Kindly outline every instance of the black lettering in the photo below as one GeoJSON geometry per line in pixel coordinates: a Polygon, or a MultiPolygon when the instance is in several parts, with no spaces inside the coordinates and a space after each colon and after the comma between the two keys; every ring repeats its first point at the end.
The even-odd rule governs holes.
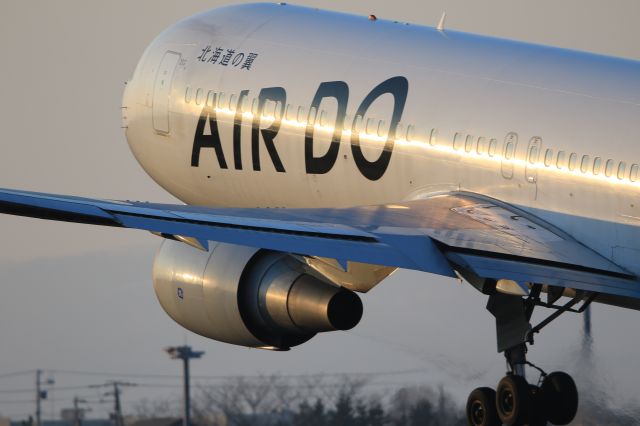
{"type": "Polygon", "coordinates": [[[192,167],[199,167],[200,152],[202,148],[214,148],[220,168],[227,169],[227,164],[223,152],[217,124],[216,112],[214,106],[205,106],[203,109],[198,122],[193,145],[191,164],[192,167]],[[205,135],[204,130],[208,119],[211,132],[211,135],[205,135]]]}
{"type": "Polygon", "coordinates": [[[236,112],[234,117],[233,138],[234,165],[236,170],[242,170],[241,140],[241,130],[243,114],[242,107],[244,99],[248,96],[249,90],[242,90],[239,96],[236,108],[236,112]]]}
{"type": "Polygon", "coordinates": [[[406,78],[401,76],[397,76],[384,81],[373,89],[362,102],[357,111],[352,127],[351,143],[352,153],[357,166],[361,173],[368,179],[374,181],[380,179],[386,171],[390,161],[395,141],[395,134],[398,124],[401,120],[405,105],[408,92],[408,82],[406,78]],[[368,161],[364,156],[361,149],[359,135],[355,128],[356,119],[358,116],[364,117],[368,109],[375,100],[386,93],[392,94],[394,98],[394,106],[388,135],[382,152],[379,158],[372,162],[368,161]]]}
{"type": "Polygon", "coordinates": [[[321,83],[313,99],[309,112],[305,134],[305,160],[306,172],[310,174],[323,174],[329,172],[337,161],[346,112],[349,94],[349,87],[344,81],[333,81],[321,83]],[[323,99],[328,97],[332,97],[336,99],[338,106],[337,112],[331,144],[326,154],[320,157],[314,157],[313,153],[314,135],[314,124],[317,117],[310,117],[313,110],[317,116],[319,107],[323,99]]]}
{"type": "Polygon", "coordinates": [[[260,161],[259,142],[261,133],[266,147],[276,171],[281,172],[285,172],[284,168],[278,154],[273,141],[280,128],[286,102],[286,92],[284,88],[280,87],[262,88],[259,95],[258,111],[254,113],[252,128],[252,152],[253,168],[256,172],[261,170],[260,161]],[[260,129],[260,122],[266,101],[272,101],[279,105],[280,111],[275,111],[275,119],[272,125],[266,129],[260,129]]]}

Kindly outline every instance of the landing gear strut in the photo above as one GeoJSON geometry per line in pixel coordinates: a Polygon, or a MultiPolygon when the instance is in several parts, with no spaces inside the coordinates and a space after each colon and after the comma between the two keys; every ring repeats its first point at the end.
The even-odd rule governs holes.
{"type": "Polygon", "coordinates": [[[466,407],[467,422],[471,426],[496,426],[545,425],[549,422],[555,425],[566,425],[574,419],[578,406],[578,393],[574,380],[565,372],[555,372],[548,374],[527,360],[527,343],[533,344],[533,335],[564,312],[582,312],[595,297],[581,294],[563,306],[553,305],[560,297],[550,296],[546,304],[540,301],[541,285],[532,285],[530,295],[525,299],[520,297],[494,292],[490,295],[487,308],[495,317],[499,352],[504,352],[507,363],[507,375],[500,380],[495,391],[487,387],[476,388],[469,396],[466,407]],[[529,322],[535,306],[544,306],[557,310],[535,328],[529,322]],[[525,377],[525,366],[533,367],[541,374],[536,384],[530,384],[525,377]],[[572,309],[580,300],[585,301],[579,310],[572,309]]]}

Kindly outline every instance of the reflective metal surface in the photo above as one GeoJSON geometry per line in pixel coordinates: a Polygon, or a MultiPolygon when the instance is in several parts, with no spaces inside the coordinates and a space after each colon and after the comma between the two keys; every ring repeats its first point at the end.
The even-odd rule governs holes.
{"type": "Polygon", "coordinates": [[[211,243],[208,253],[179,241],[165,240],[159,249],[154,262],[153,277],[156,294],[165,311],[177,322],[189,330],[209,338],[233,344],[254,347],[268,347],[283,350],[307,341],[319,332],[350,329],[358,323],[362,315],[362,303],[356,294],[327,281],[305,264],[287,254],[264,251],[236,245],[211,243]]]}

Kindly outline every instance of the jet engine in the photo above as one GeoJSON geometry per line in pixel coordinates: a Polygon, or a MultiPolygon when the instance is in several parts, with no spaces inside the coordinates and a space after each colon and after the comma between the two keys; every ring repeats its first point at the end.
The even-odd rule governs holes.
{"type": "Polygon", "coordinates": [[[318,332],[351,329],[361,320],[363,309],[361,299],[354,293],[331,282],[307,265],[290,254],[234,245],[210,242],[208,251],[199,250],[181,242],[165,239],[156,255],[153,268],[154,289],[161,305],[171,318],[184,327],[200,335],[223,342],[245,346],[281,350],[286,350],[309,340],[318,332]]]}

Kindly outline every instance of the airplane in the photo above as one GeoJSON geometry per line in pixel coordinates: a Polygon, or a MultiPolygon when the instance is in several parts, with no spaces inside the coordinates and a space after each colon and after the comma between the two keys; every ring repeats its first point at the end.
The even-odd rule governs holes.
{"type": "Polygon", "coordinates": [[[280,351],[299,346],[321,332],[352,329],[364,313],[361,297],[400,267],[463,280],[479,291],[496,321],[497,349],[507,360],[508,371],[495,388],[481,387],[470,392],[465,412],[470,425],[570,424],[577,412],[578,393],[574,380],[565,372],[546,373],[525,356],[537,333],[565,312],[583,313],[593,302],[640,310],[640,204],[640,152],[634,139],[640,134],[640,62],[453,31],[439,24],[436,28],[277,3],[259,3],[221,7],[189,17],[166,29],[147,47],[125,89],[122,106],[126,139],[136,160],[159,185],[185,204],[105,200],[4,189],[0,190],[0,213],[45,219],[144,230],[163,238],[153,265],[153,285],[161,306],[178,324],[202,336],[236,345],[280,351]],[[549,308],[550,315],[538,324],[530,324],[534,308],[549,308]],[[538,382],[526,380],[526,366],[541,372],[538,382]]]}

